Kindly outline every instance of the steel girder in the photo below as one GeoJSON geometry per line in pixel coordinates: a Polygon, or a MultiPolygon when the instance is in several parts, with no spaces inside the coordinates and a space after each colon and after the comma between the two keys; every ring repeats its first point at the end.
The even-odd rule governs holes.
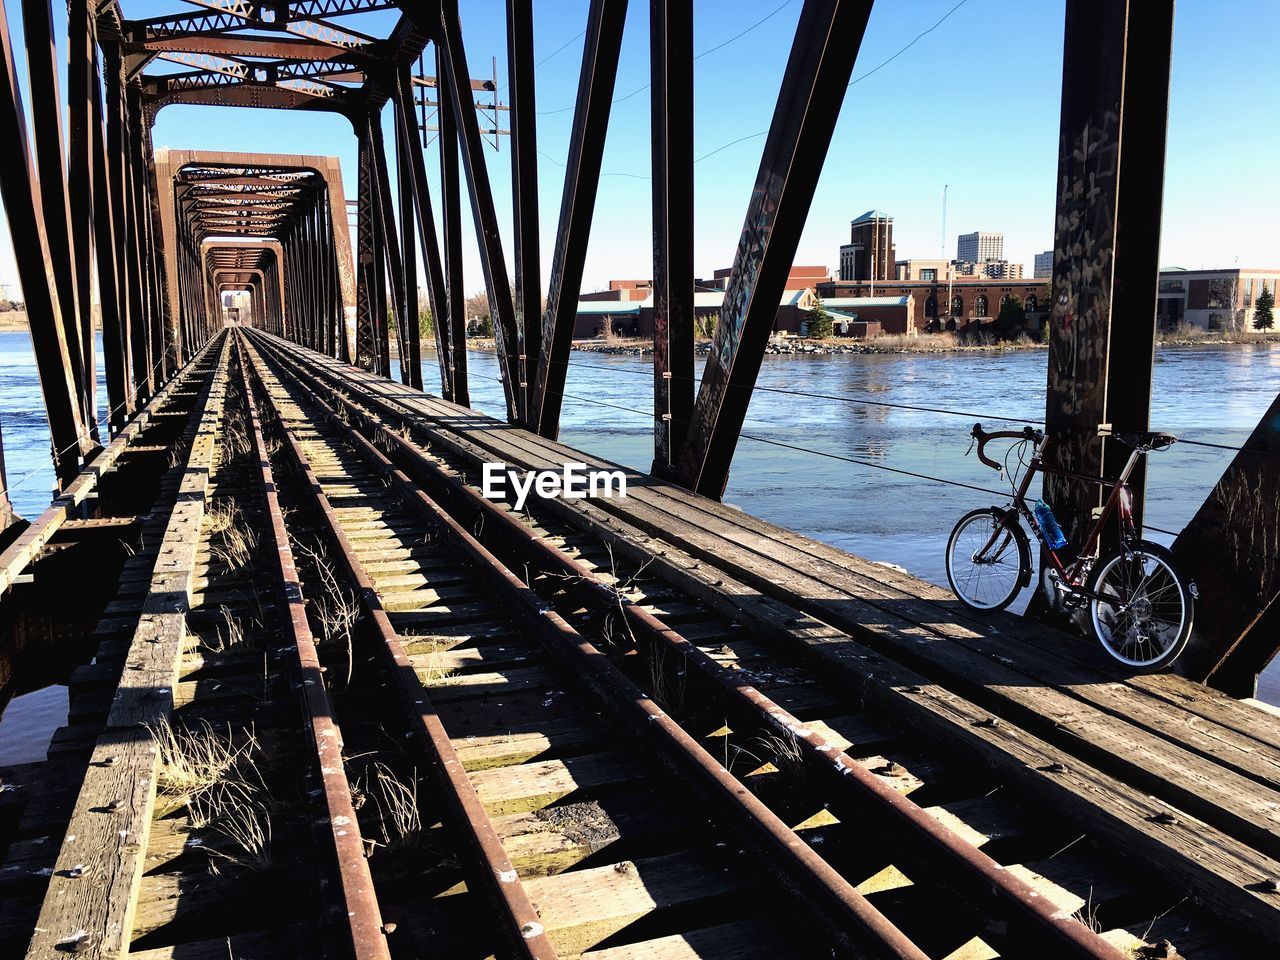
{"type": "Polygon", "coordinates": [[[726,485],[732,457],[786,281],[807,216],[871,8],[871,0],[806,0],[800,17],[727,288],[721,314],[687,434],[678,457],[676,475],[682,484],[709,497],[720,498],[726,485]]]}
{"type": "Polygon", "coordinates": [[[670,476],[692,416],[694,396],[694,235],[693,22],[691,5],[675,0],[651,0],[651,71],[652,163],[654,342],[654,457],[652,471],[655,475],[670,476]]]}
{"type": "MultiPolygon", "coordinates": [[[[1061,469],[1114,477],[1123,465],[1129,451],[1099,437],[1099,425],[1110,424],[1117,430],[1146,430],[1148,425],[1155,332],[1159,244],[1174,0],[1142,5],[1128,0],[1071,0],[1067,3],[1052,293],[1053,303],[1049,321],[1049,367],[1045,431],[1054,438],[1050,460],[1061,469]]],[[[1046,475],[1044,492],[1064,521],[1064,532],[1078,545],[1090,527],[1092,510],[1102,504],[1098,486],[1046,475]]],[[[1135,518],[1140,524],[1145,473],[1140,468],[1129,481],[1135,492],[1135,518]]]]}
{"type": "Polygon", "coordinates": [[[563,392],[597,190],[627,6],[626,0],[592,0],[590,11],[567,164],[558,231],[553,256],[547,303],[542,330],[536,384],[529,398],[528,427],[553,440],[558,434],[563,392]]]}
{"type": "MultiPolygon", "coordinates": [[[[59,266],[51,261],[46,214],[50,206],[43,201],[42,187],[28,143],[28,130],[5,11],[0,5],[0,138],[8,145],[0,165],[0,191],[13,241],[16,263],[28,312],[28,318],[50,427],[54,465],[60,484],[69,481],[79,472],[81,457],[92,450],[82,415],[81,386],[72,358],[73,345],[68,340],[78,338],[78,330],[66,321],[66,307],[59,298],[59,266]]],[[[65,232],[68,228],[65,220],[52,226],[65,232]]]]}

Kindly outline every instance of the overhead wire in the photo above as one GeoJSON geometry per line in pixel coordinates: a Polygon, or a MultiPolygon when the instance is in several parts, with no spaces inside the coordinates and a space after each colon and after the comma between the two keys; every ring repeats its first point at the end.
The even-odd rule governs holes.
{"type": "MultiPolygon", "coordinates": [[[[889,473],[923,481],[987,494],[1002,498],[1010,497],[1010,491],[994,489],[975,484],[949,479],[833,452],[820,450],[743,431],[738,435],[742,439],[889,473]]],[[[651,422],[653,416],[651,412],[621,404],[564,392],[560,396],[579,403],[591,404],[629,413],[651,422]]],[[[1179,533],[1144,522],[1143,529],[1176,538],[1179,533]]],[[[1006,454],[1004,476],[1009,477],[1012,483],[1016,479],[1007,466],[1009,453],[1016,447],[1025,447],[1026,440],[1012,445],[1006,454]]],[[[503,384],[502,378],[484,375],[473,371],[473,376],[503,384]]],[[[1018,455],[1020,466],[1026,467],[1021,450],[1018,455]]],[[[1249,553],[1260,559],[1275,559],[1249,553]]],[[[909,408],[936,412],[931,408],[909,408]]],[[[1226,449],[1239,449],[1218,445],[1208,444],[1226,449]]],[[[939,411],[968,416],[955,411],[939,411]]],[[[600,367],[611,371],[616,368],[600,367]]]]}
{"type": "MultiPolygon", "coordinates": [[[[735,42],[761,26],[796,0],[784,0],[784,2],[760,19],[733,36],[700,53],[696,54],[693,58],[695,62],[735,42]]],[[[651,88],[652,83],[647,83],[627,94],[612,100],[611,105],[617,105],[626,101],[651,88]]],[[[565,113],[575,109],[575,105],[570,105],[565,107],[537,112],[540,116],[555,115],[565,113]]]]}

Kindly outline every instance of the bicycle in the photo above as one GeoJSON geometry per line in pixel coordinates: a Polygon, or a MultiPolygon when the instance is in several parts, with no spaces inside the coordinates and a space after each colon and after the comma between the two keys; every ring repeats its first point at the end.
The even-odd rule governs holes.
{"type": "Polygon", "coordinates": [[[1170,433],[1140,432],[1107,434],[1132,449],[1127,463],[1115,481],[1052,467],[1044,462],[1050,442],[1040,430],[986,432],[976,423],[971,432],[980,462],[1008,476],[1013,493],[1009,505],[977,509],[962,516],[947,541],[946,566],[949,584],[960,601],[977,612],[1003,610],[1030,583],[1033,569],[1030,540],[1021,523],[1024,519],[1044,549],[1040,581],[1052,610],[1080,615],[1087,608],[1088,626],[1110,657],[1135,672],[1152,672],[1167,667],[1184,651],[1192,630],[1196,589],[1177,569],[1169,549],[1140,538],[1134,523],[1129,478],[1140,457],[1170,448],[1178,439],[1170,433]],[[1060,554],[1068,544],[1044,500],[1029,506],[1026,495],[1036,473],[1062,476],[1093,483],[1110,492],[1082,547],[1068,564],[1060,554]],[[1114,514],[1119,527],[1119,546],[1103,554],[1099,550],[1102,531],[1114,514]],[[984,453],[987,442],[1014,439],[1001,464],[984,453]],[[1022,477],[1008,471],[1008,459],[1016,451],[1022,477]],[[1024,457],[1028,443],[1033,447],[1029,461],[1024,457]]]}

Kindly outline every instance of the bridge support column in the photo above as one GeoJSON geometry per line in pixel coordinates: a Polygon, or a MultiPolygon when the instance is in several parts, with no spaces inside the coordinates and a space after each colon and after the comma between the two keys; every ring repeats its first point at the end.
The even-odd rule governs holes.
{"type": "Polygon", "coordinates": [[[693,21],[691,5],[677,0],[651,0],[652,154],[654,345],[654,459],[651,473],[669,477],[692,416],[694,397],[694,198],[693,143],[693,21]]]}
{"type": "MultiPolygon", "coordinates": [[[[0,5],[0,141],[7,145],[0,161],[0,191],[14,248],[16,265],[26,304],[34,349],[50,427],[55,469],[60,485],[76,477],[82,456],[91,449],[81,411],[79,388],[81,384],[73,366],[64,315],[51,262],[40,179],[35,173],[28,143],[27,126],[5,12],[0,5]]],[[[72,336],[79,334],[72,326],[72,336]]]]}
{"type": "Polygon", "coordinates": [[[539,363],[543,342],[538,203],[535,83],[532,4],[523,0],[507,0],[508,87],[510,100],[514,283],[513,297],[520,369],[519,381],[527,387],[537,379],[538,368],[530,369],[530,362],[539,363]]]}
{"type": "Polygon", "coordinates": [[[600,172],[626,12],[627,0],[593,0],[590,8],[559,221],[552,263],[546,311],[544,316],[536,383],[530,397],[527,425],[544,437],[556,439],[588,242],[600,176],[600,172]]]}
{"type": "Polygon", "coordinates": [[[445,321],[451,346],[453,402],[466,406],[470,406],[466,343],[467,327],[461,241],[461,198],[457,125],[453,111],[445,106],[450,100],[445,51],[437,43],[436,58],[440,107],[438,113],[443,243],[443,272],[447,294],[447,316],[445,321]]]}
{"type": "MultiPolygon", "coordinates": [[[[1049,351],[1046,432],[1053,440],[1050,456],[1058,467],[1087,474],[1116,476],[1128,452],[1098,438],[1098,425],[1109,423],[1117,430],[1143,430],[1148,427],[1158,278],[1158,255],[1174,0],[1141,5],[1134,0],[1067,0],[1052,303],[1048,332],[1049,351]]],[[[1046,477],[1044,489],[1069,538],[1078,546],[1088,532],[1103,492],[1095,485],[1059,477],[1046,477]]],[[[1132,480],[1139,523],[1145,475],[1138,472],[1132,480]]]]}
{"type": "MultiPolygon", "coordinates": [[[[454,347],[465,353],[465,340],[458,346],[452,342],[443,269],[422,149],[418,137],[418,126],[414,113],[414,92],[409,71],[406,66],[398,72],[393,106],[396,112],[396,137],[400,183],[407,196],[402,196],[402,224],[406,237],[404,262],[406,266],[406,286],[413,286],[416,299],[416,262],[412,274],[409,266],[416,258],[412,256],[409,242],[416,224],[426,269],[427,291],[441,380],[441,394],[445,399],[454,400],[454,347]]],[[[442,140],[441,151],[446,148],[442,140]]]]}
{"type": "MultiPolygon", "coordinates": [[[[509,422],[519,423],[524,421],[524,398],[519,378],[518,343],[511,290],[474,102],[470,92],[470,74],[462,39],[457,0],[442,0],[438,41],[442,64],[440,83],[441,115],[452,112],[454,128],[461,146],[463,166],[466,174],[495,336],[495,346],[500,364],[509,422]]],[[[450,276],[450,298],[454,298],[454,277],[450,276]]],[[[442,150],[448,149],[442,122],[442,150]]],[[[460,270],[458,296],[462,296],[460,270]]]]}
{"type": "Polygon", "coordinates": [[[723,494],[736,444],[816,186],[871,9],[871,0],[807,0],[802,10],[727,288],[725,298],[687,436],[679,455],[676,476],[681,485],[717,500],[723,494]]]}

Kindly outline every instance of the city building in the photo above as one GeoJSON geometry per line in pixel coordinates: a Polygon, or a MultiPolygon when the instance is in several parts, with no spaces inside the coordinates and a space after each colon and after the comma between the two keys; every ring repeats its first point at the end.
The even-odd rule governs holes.
{"type": "Polygon", "coordinates": [[[1158,288],[1157,321],[1162,329],[1172,329],[1184,323],[1209,330],[1252,330],[1257,297],[1266,289],[1275,299],[1280,285],[1280,268],[1237,268],[1198,270],[1168,268],[1160,271],[1158,288]]]}
{"type": "Polygon", "coordinates": [[[642,301],[652,294],[652,282],[648,280],[611,280],[607,290],[590,292],[581,294],[579,300],[584,301],[601,301],[624,302],[642,301]]]}
{"type": "Polygon", "coordinates": [[[879,281],[893,279],[896,262],[896,249],[892,239],[893,218],[879,210],[869,210],[851,222],[850,243],[840,246],[840,261],[839,276],[842,281],[874,280],[879,281]]]}
{"type": "Polygon", "coordinates": [[[956,260],[977,263],[990,260],[1004,260],[1003,245],[1003,234],[998,232],[977,231],[958,236],[956,260]]]}
{"type": "MultiPolygon", "coordinates": [[[[815,266],[793,265],[789,271],[785,287],[790,290],[805,289],[830,279],[830,272],[826,266],[815,266]]],[[[714,271],[712,279],[695,279],[695,291],[726,290],[733,268],[722,268],[714,271]]]]}
{"type": "Polygon", "coordinates": [[[938,259],[909,259],[896,261],[894,279],[902,281],[934,281],[946,279],[949,265],[949,261],[938,259]]]}
{"type": "MultiPolygon", "coordinates": [[[[970,277],[956,278],[950,282],[941,277],[935,282],[913,281],[876,282],[874,293],[876,297],[910,297],[910,320],[916,332],[951,330],[973,323],[984,323],[995,319],[1005,298],[1015,296],[1020,299],[1028,313],[1038,314],[1048,305],[1043,302],[1049,287],[1043,280],[993,280],[970,277]],[[948,310],[947,298],[949,290],[951,299],[948,310]]],[[[825,305],[839,302],[844,298],[872,296],[871,283],[865,282],[830,281],[817,285],[815,292],[825,305]]]]}
{"type": "MultiPolygon", "coordinates": [[[[574,326],[573,339],[585,339],[600,336],[607,332],[614,336],[628,338],[652,338],[654,329],[653,318],[654,302],[651,293],[645,300],[590,300],[580,297],[574,326]]],[[[774,332],[800,333],[808,314],[817,302],[812,287],[785,290],[780,299],[773,327],[774,332]]],[[[694,313],[697,320],[719,315],[725,296],[723,289],[699,290],[694,293],[694,313]]],[[[824,272],[822,283],[830,282],[824,272]]]]}
{"type": "Polygon", "coordinates": [[[1044,252],[1036,254],[1034,258],[1034,278],[1043,278],[1047,279],[1052,277],[1054,254],[1053,250],[1049,250],[1044,252]]]}
{"type": "Polygon", "coordinates": [[[964,261],[958,261],[953,262],[955,275],[963,277],[976,277],[994,279],[1021,279],[1023,275],[1023,265],[1010,263],[1004,260],[964,261]]]}
{"type": "Polygon", "coordinates": [[[822,301],[823,308],[832,316],[833,332],[838,336],[848,336],[865,339],[883,334],[897,334],[916,335],[919,329],[910,321],[914,310],[914,299],[910,294],[899,296],[852,297],[836,297],[822,301]]]}

